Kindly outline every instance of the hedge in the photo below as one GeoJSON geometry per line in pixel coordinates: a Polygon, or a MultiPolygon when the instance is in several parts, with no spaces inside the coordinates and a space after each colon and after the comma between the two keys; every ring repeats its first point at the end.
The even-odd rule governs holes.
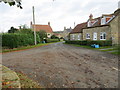
{"type": "MultiPolygon", "coordinates": [[[[34,36],[31,34],[24,34],[14,33],[10,33],[12,34],[4,33],[6,34],[2,34],[2,47],[15,48],[22,46],[33,45],[34,45],[34,36]]],[[[41,42],[40,41],[39,37],[38,36],[37,34],[37,43],[41,42]]]]}
{"type": "Polygon", "coordinates": [[[57,42],[61,40],[59,39],[47,39],[47,43],[53,42],[57,42]]]}
{"type": "Polygon", "coordinates": [[[93,44],[96,44],[102,46],[112,46],[112,41],[111,40],[99,41],[90,41],[85,40],[81,41],[65,41],[66,43],[71,44],[86,45],[89,46],[93,44]]]}

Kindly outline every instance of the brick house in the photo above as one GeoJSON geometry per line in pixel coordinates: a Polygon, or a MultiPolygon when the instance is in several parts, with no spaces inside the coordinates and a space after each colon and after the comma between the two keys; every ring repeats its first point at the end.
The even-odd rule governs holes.
{"type": "Polygon", "coordinates": [[[79,26],[82,24],[77,25],[70,34],[70,40],[112,40],[112,44],[119,44],[118,41],[119,41],[118,39],[120,38],[118,34],[120,30],[120,24],[119,26],[120,22],[119,24],[120,18],[120,9],[116,10],[113,14],[105,14],[100,17],[96,18],[95,17],[94,19],[92,14],[90,15],[88,20],[87,22],[87,26],[85,27],[78,27],[79,26]],[[78,37],[77,34],[81,34],[81,39],[77,38],[74,37],[78,37]],[[77,26],[78,28],[79,28],[77,32],[75,32],[75,29],[77,26]]]}
{"type": "MultiPolygon", "coordinates": [[[[47,34],[48,39],[49,38],[53,35],[53,31],[50,25],[50,22],[48,22],[48,25],[43,25],[35,24],[35,29],[36,33],[38,31],[45,31],[47,34]]],[[[31,27],[32,29],[34,25],[33,25],[31,21],[31,27]]]]}

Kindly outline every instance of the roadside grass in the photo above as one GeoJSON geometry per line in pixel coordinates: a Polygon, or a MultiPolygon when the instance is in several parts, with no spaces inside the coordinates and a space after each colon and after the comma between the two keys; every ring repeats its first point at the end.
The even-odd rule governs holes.
{"type": "Polygon", "coordinates": [[[4,53],[8,52],[17,51],[29,49],[38,47],[48,45],[54,43],[55,43],[57,42],[54,42],[50,43],[41,43],[36,45],[26,46],[21,47],[17,48],[9,49],[2,49],[2,51],[0,51],[0,53],[4,53]]]}
{"type": "Polygon", "coordinates": [[[34,81],[29,78],[24,74],[21,72],[15,72],[7,67],[6,66],[2,66],[2,88],[19,88],[19,84],[20,84],[20,88],[42,88],[38,83],[34,81]]]}
{"type": "MultiPolygon", "coordinates": [[[[115,52],[108,52],[112,54],[120,55],[120,48],[119,50],[120,46],[105,46],[98,48],[94,48],[90,46],[81,45],[73,44],[67,44],[69,45],[78,46],[76,47],[81,47],[89,49],[102,51],[105,52],[109,51],[113,51],[115,52]],[[101,50],[101,49],[105,49],[106,50],[101,50]],[[115,50],[116,50],[117,51],[115,51],[115,50]]],[[[66,44],[68,43],[63,43],[66,44]]]]}
{"type": "Polygon", "coordinates": [[[24,74],[20,72],[16,72],[18,76],[20,79],[21,88],[42,88],[38,83],[34,81],[29,78],[24,74]]]}

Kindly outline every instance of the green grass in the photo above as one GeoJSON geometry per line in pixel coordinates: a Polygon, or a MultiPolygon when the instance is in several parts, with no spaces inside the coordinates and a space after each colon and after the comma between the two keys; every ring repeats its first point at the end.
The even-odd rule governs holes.
{"type": "Polygon", "coordinates": [[[57,42],[54,42],[50,43],[43,43],[45,44],[41,43],[36,45],[26,46],[21,47],[12,49],[2,49],[2,51],[0,51],[0,53],[4,53],[9,52],[16,51],[29,49],[42,46],[54,43],[55,43],[57,42]]]}
{"type": "MultiPolygon", "coordinates": [[[[102,51],[105,52],[109,51],[117,50],[119,51],[111,52],[110,52],[111,54],[120,55],[120,50],[118,50],[120,46],[106,46],[98,48],[92,48],[91,46],[87,46],[74,44],[67,44],[69,45],[78,46],[76,47],[81,47],[89,49],[102,51]],[[107,50],[99,50],[101,49],[107,49],[107,50]],[[112,49],[108,49],[106,48],[110,48],[112,49]]],[[[66,44],[68,43],[63,43],[66,44]]]]}
{"type": "Polygon", "coordinates": [[[20,72],[16,72],[18,76],[20,79],[21,88],[42,88],[38,83],[34,81],[29,78],[24,74],[20,72]]]}

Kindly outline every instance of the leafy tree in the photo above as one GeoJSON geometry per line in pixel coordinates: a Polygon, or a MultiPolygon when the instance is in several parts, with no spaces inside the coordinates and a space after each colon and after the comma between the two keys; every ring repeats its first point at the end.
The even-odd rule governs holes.
{"type": "Polygon", "coordinates": [[[36,33],[39,35],[41,41],[44,41],[44,38],[47,38],[47,33],[43,30],[40,31],[36,33]]]}
{"type": "Polygon", "coordinates": [[[57,39],[59,38],[55,35],[53,35],[52,34],[51,39],[57,39]]]}
{"type": "Polygon", "coordinates": [[[21,9],[22,9],[21,2],[21,0],[0,0],[0,2],[3,2],[9,4],[11,6],[18,5],[16,6],[20,8],[21,9]]]}
{"type": "Polygon", "coordinates": [[[21,29],[15,33],[27,34],[33,34],[33,31],[30,29],[21,29]]]}
{"type": "Polygon", "coordinates": [[[8,33],[14,33],[18,31],[19,30],[13,27],[11,27],[9,31],[8,29],[8,33]]]}

